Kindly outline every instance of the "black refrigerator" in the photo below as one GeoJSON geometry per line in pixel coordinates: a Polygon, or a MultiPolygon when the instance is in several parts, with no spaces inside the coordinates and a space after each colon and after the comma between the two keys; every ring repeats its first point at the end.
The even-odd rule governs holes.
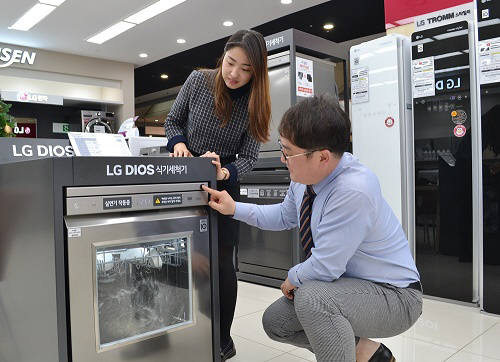
{"type": "Polygon", "coordinates": [[[482,236],[483,256],[482,260],[483,288],[482,308],[487,312],[500,314],[500,65],[497,60],[497,53],[500,48],[500,7],[498,2],[481,2],[477,1],[478,13],[479,41],[478,45],[480,78],[482,151],[482,195],[483,201],[482,236]]]}

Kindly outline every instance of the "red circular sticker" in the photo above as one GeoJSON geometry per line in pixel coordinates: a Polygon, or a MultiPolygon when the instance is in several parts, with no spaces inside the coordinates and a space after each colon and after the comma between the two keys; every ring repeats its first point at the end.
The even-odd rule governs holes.
{"type": "Polygon", "coordinates": [[[386,127],[390,128],[391,127],[394,125],[394,118],[390,117],[388,117],[385,119],[385,123],[386,127]]]}
{"type": "Polygon", "coordinates": [[[466,133],[466,127],[462,125],[457,125],[456,127],[455,125],[453,132],[456,137],[463,137],[466,133]]]}

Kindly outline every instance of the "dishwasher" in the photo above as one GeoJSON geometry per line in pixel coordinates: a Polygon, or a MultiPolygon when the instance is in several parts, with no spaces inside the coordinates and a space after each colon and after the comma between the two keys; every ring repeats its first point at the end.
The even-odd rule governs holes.
{"type": "Polygon", "coordinates": [[[1,194],[0,215],[10,215],[0,220],[0,360],[22,362],[109,362],[220,361],[217,226],[217,214],[207,206],[208,194],[199,188],[204,184],[215,188],[215,169],[210,159],[161,157],[65,157],[33,160],[0,164],[1,194]]]}
{"type": "MultiPolygon", "coordinates": [[[[238,249],[238,279],[270,286],[279,287],[286,278],[289,269],[304,260],[305,256],[300,244],[297,228],[281,231],[271,231],[263,230],[241,222],[240,229],[240,237],[238,249]]],[[[268,163],[259,161],[255,169],[242,177],[240,185],[240,201],[260,205],[267,205],[279,203],[283,201],[287,193],[290,181],[288,170],[283,168],[274,168],[278,160],[268,163]]]]}
{"type": "Polygon", "coordinates": [[[177,347],[184,345],[188,349],[191,340],[195,337],[198,349],[212,350],[211,325],[209,292],[204,286],[208,285],[208,273],[203,272],[203,264],[209,265],[209,254],[208,213],[204,207],[207,203],[207,193],[200,190],[200,183],[185,183],[181,184],[162,184],[67,188],[66,193],[66,211],[65,222],[67,229],[70,314],[73,362],[100,361],[122,361],[124,354],[136,354],[141,351],[147,355],[147,361],[179,360],[187,352],[177,347]],[[178,348],[164,348],[170,344],[178,348]]]}

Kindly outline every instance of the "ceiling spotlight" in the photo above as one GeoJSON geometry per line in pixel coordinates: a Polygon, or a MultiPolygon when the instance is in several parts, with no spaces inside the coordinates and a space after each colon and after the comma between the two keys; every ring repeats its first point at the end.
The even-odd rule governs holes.
{"type": "Polygon", "coordinates": [[[331,23],[325,23],[323,26],[324,29],[327,30],[332,30],[334,27],[335,26],[331,23]]]}
{"type": "Polygon", "coordinates": [[[224,20],[223,25],[227,27],[233,26],[234,23],[231,21],[225,21],[224,20]]]}
{"type": "Polygon", "coordinates": [[[281,0],[281,3],[287,5],[292,3],[292,0],[281,0]]]}
{"type": "Polygon", "coordinates": [[[161,74],[160,78],[161,77],[163,79],[168,79],[168,75],[166,74],[161,74]]]}
{"type": "Polygon", "coordinates": [[[186,43],[186,40],[181,38],[179,38],[178,40],[177,38],[177,43],[182,44],[186,43]]]}
{"type": "Polygon", "coordinates": [[[149,55],[145,53],[141,53],[140,52],[139,57],[143,58],[147,58],[148,56],[149,55]]]}

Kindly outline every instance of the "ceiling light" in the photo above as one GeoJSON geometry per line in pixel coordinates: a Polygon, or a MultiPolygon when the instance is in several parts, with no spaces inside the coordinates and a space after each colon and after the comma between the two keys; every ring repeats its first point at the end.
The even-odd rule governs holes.
{"type": "Polygon", "coordinates": [[[163,79],[168,79],[168,75],[166,74],[161,74],[160,78],[161,77],[163,79]]]}
{"type": "Polygon", "coordinates": [[[287,5],[292,3],[292,0],[281,0],[281,3],[287,5]]]}
{"type": "Polygon", "coordinates": [[[121,21],[108,28],[94,36],[86,40],[92,43],[101,44],[112,38],[113,38],[135,26],[135,24],[130,23],[121,21]]]}
{"type": "Polygon", "coordinates": [[[29,10],[8,29],[27,31],[39,22],[53,11],[56,7],[49,5],[37,3],[29,10]]]}
{"type": "Polygon", "coordinates": [[[135,24],[139,24],[155,16],[176,6],[182,3],[187,0],[160,0],[132,15],[125,19],[125,21],[130,22],[135,24]]]}
{"type": "Polygon", "coordinates": [[[224,20],[223,25],[227,27],[233,26],[233,22],[231,21],[225,21],[224,20]]]}
{"type": "Polygon", "coordinates": [[[327,30],[332,30],[334,27],[335,26],[331,23],[325,23],[323,26],[324,29],[327,30]]]}
{"type": "Polygon", "coordinates": [[[186,43],[186,40],[181,38],[179,38],[178,40],[177,38],[177,43],[182,44],[186,43]]]}
{"type": "Polygon", "coordinates": [[[65,2],[67,0],[39,0],[39,2],[45,4],[49,5],[58,6],[65,2]]]}
{"type": "Polygon", "coordinates": [[[139,57],[143,58],[147,58],[148,56],[149,55],[145,53],[141,53],[140,52],[139,57]]]}
{"type": "Polygon", "coordinates": [[[158,119],[155,119],[155,122],[158,122],[158,119]]]}

